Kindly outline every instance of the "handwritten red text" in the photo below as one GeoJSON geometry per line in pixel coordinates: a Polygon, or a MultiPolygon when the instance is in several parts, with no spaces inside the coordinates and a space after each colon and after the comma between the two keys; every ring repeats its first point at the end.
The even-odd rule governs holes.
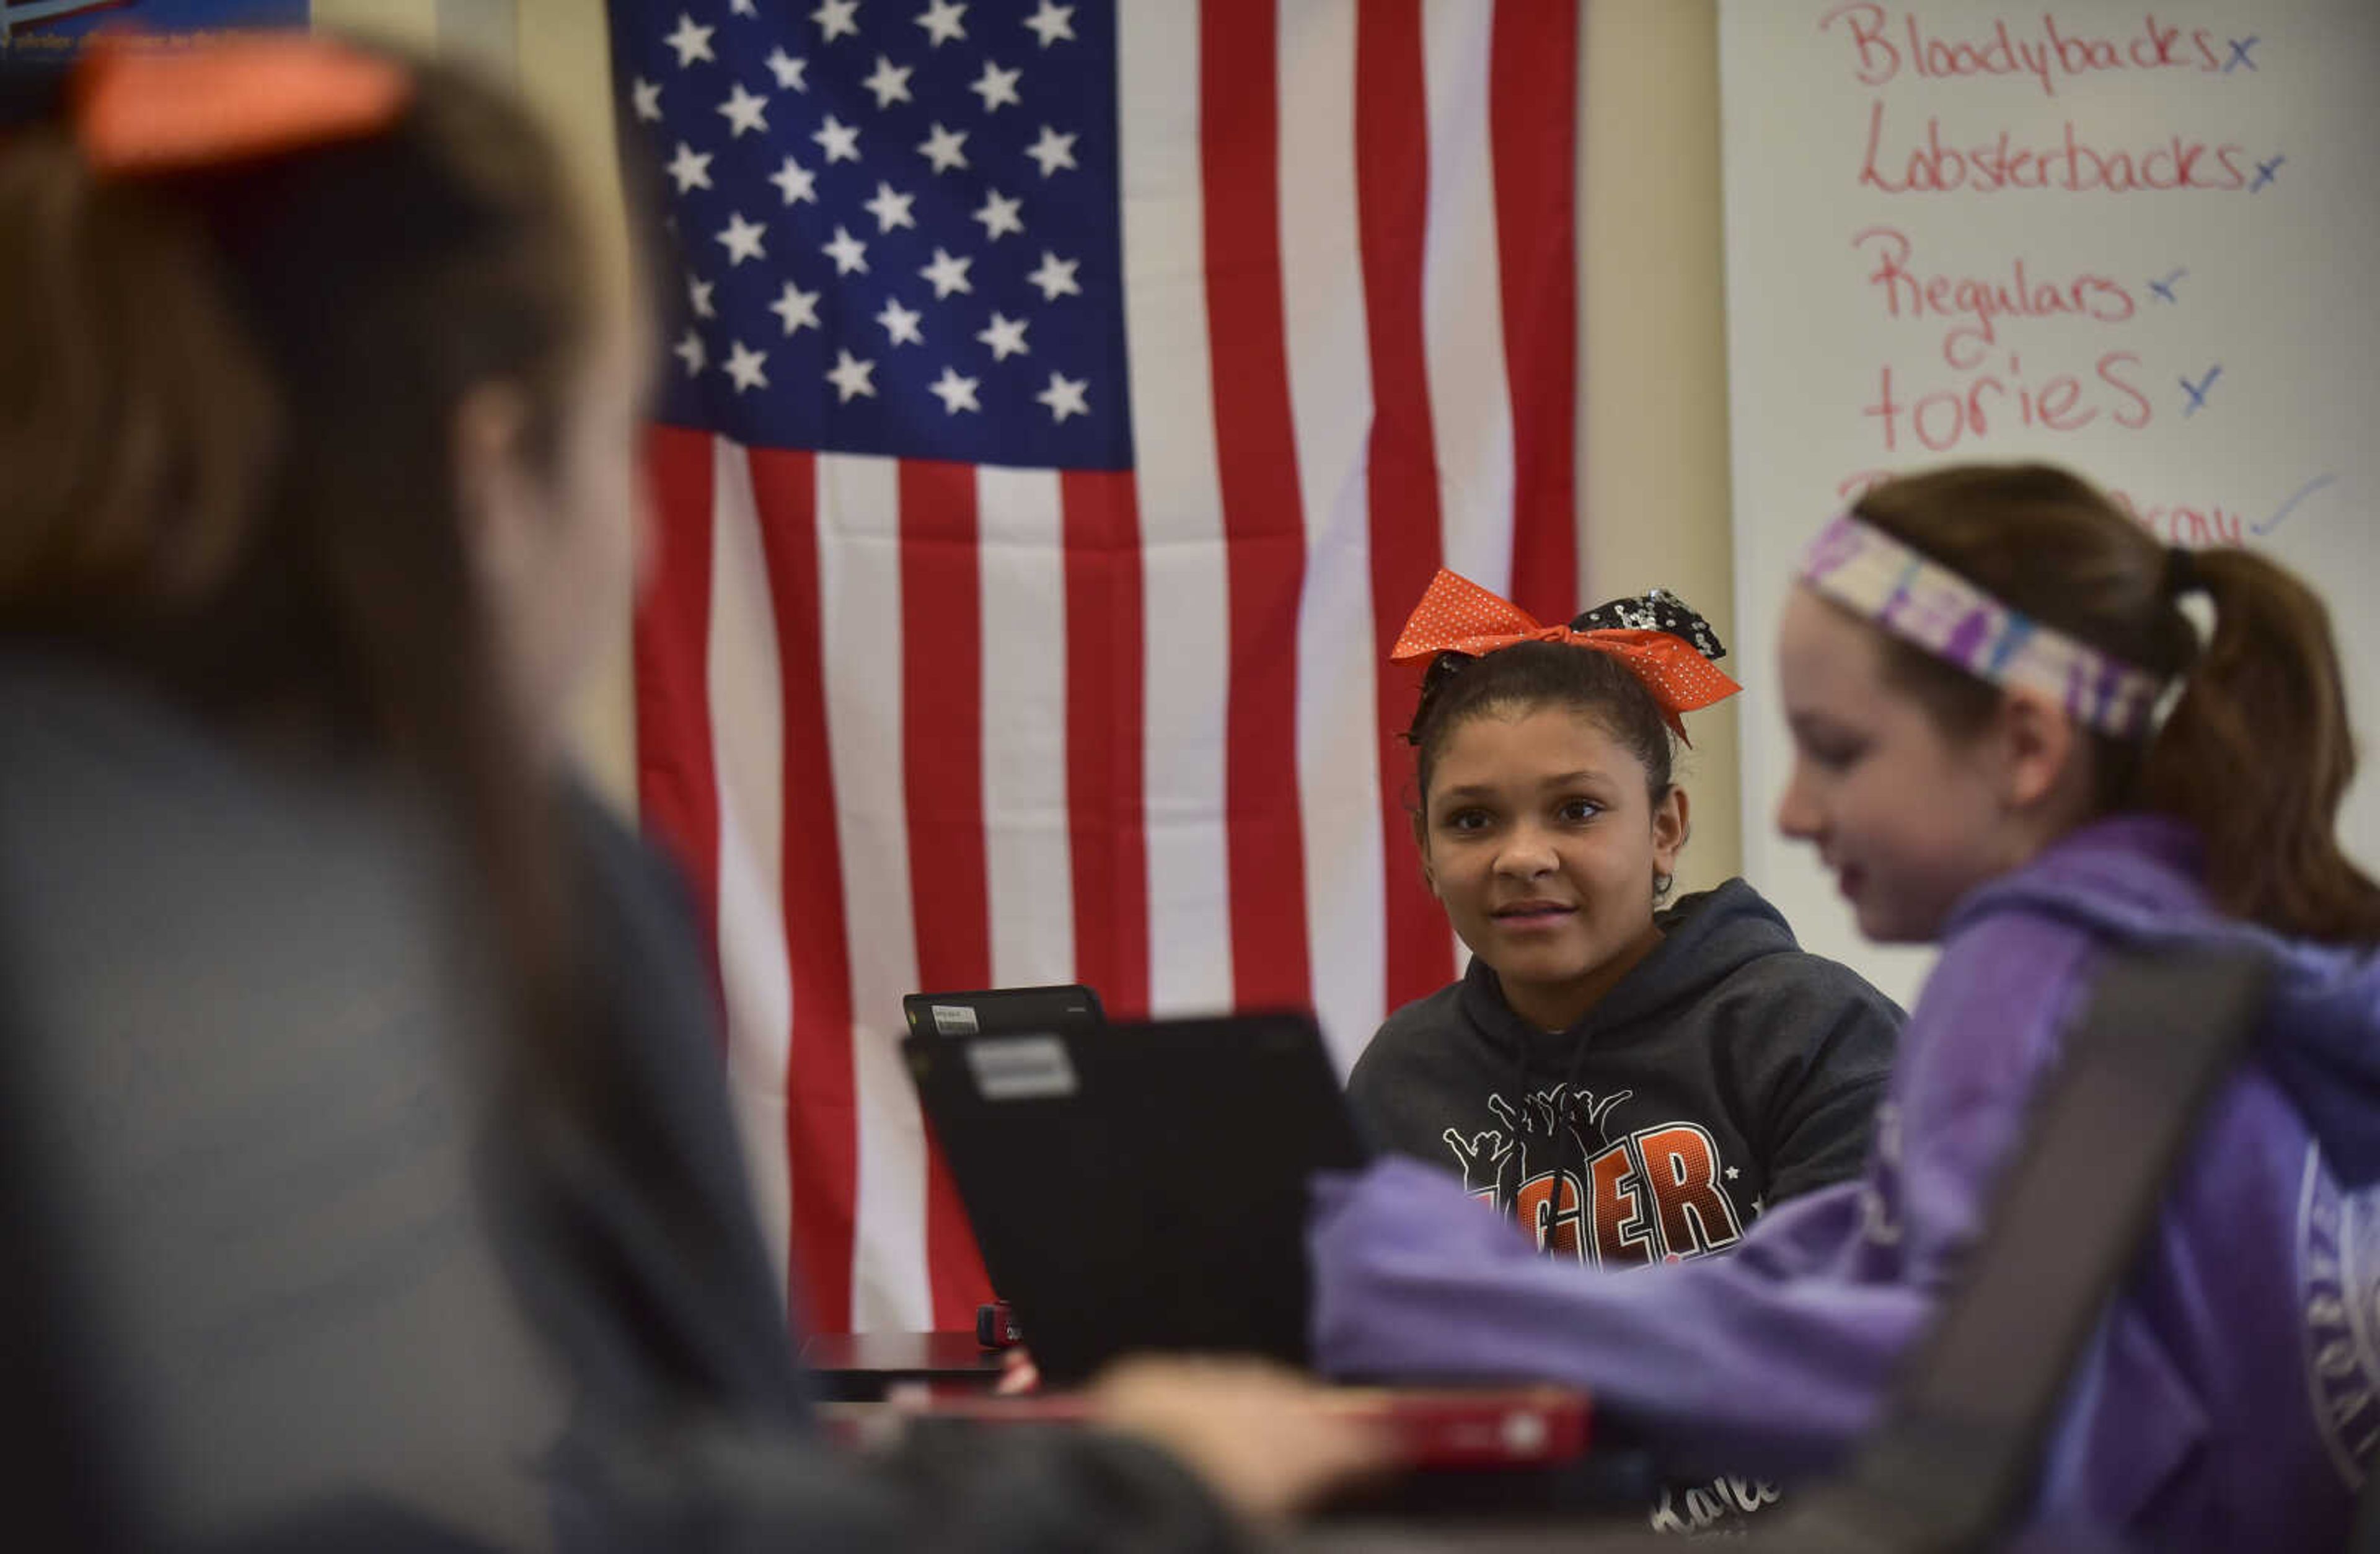
{"type": "Polygon", "coordinates": [[[1876,266],[1866,279],[1881,297],[1888,318],[1955,321],[1941,339],[1946,364],[1963,371],[1976,368],[1998,339],[1998,320],[2072,318],[2110,324],[2131,321],[2138,309],[2128,286],[2109,276],[2091,271],[2053,279],[2030,271],[2023,257],[2015,259],[2009,272],[1984,276],[1923,271],[1912,264],[1914,245],[1898,227],[1876,226],[1861,231],[1852,241],[1876,266]]]}
{"type": "Polygon", "coordinates": [[[2070,119],[2063,124],[2061,140],[2047,145],[2017,143],[2014,131],[2002,129],[1963,145],[1945,143],[1940,116],[1928,116],[1923,135],[1904,142],[1888,130],[1886,103],[1874,100],[1859,184],[1888,194],[1968,192],[1986,194],[2016,189],[2117,194],[2154,190],[2234,192],[2249,188],[2248,151],[2234,143],[2214,144],[2176,132],[2144,147],[2111,148],[2088,142],[2070,119]]]}
{"type": "Polygon", "coordinates": [[[1854,51],[1856,79],[1864,86],[1880,87],[1905,74],[1923,79],[2029,78],[2054,97],[2058,82],[2111,71],[2186,70],[2216,74],[2221,68],[2213,31],[2204,28],[2185,30],[2147,15],[2140,28],[2116,35],[2095,33],[2044,12],[2037,30],[1997,19],[1986,30],[1968,35],[1928,32],[1917,16],[1903,14],[1897,28],[1887,6],[1868,0],[1836,6],[1819,19],[1822,31],[1840,29],[1854,51]]]}
{"type": "Polygon", "coordinates": [[[1885,452],[1900,451],[1905,437],[1929,453],[1943,454],[2001,431],[2036,429],[2063,433],[2077,431],[2107,415],[2115,425],[2135,431],[2148,425],[2155,415],[2151,401],[2133,382],[2141,367],[2134,353],[2120,351],[2103,354],[2086,376],[2063,371],[2034,382],[2024,377],[2019,358],[2011,353],[2003,370],[1967,374],[1944,386],[1927,388],[1897,378],[1890,364],[1879,368],[1877,395],[1859,412],[1876,422],[1885,452]]]}

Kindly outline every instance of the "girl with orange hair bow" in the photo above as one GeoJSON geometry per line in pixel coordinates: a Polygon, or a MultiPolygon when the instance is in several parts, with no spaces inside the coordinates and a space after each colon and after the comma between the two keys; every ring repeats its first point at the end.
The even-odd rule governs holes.
{"type": "Polygon", "coordinates": [[[1392,1014],[1354,1066],[1348,1096],[1378,1144],[1451,1171],[1558,1260],[1609,1267],[1677,1261],[1727,1250],[1767,1205],[1856,1172],[1892,1050],[1899,1012],[1848,968],[1800,951],[1782,918],[1740,878],[1663,906],[1688,832],[1688,801],[1671,765],[1684,714],[1740,688],[1711,662],[1724,652],[1707,622],[1666,593],[1617,601],[1550,628],[1458,576],[1441,570],[1415,612],[1391,658],[1427,666],[1409,739],[1417,747],[1415,834],[1425,877],[1473,958],[1460,981],[1392,1014]]]}

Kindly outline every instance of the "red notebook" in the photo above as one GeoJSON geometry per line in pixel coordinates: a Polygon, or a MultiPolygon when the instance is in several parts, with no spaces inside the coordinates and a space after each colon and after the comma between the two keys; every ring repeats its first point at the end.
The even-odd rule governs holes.
{"type": "MultiPolygon", "coordinates": [[[[1575,1460],[1588,1449],[1592,1409],[1585,1392],[1549,1385],[1465,1388],[1360,1387],[1335,1390],[1325,1396],[1322,1407],[1372,1423],[1390,1434],[1402,1465],[1415,1469],[1496,1469],[1548,1466],[1575,1460]]],[[[820,1413],[831,1434],[848,1442],[874,1441],[909,1417],[955,1418],[990,1423],[1088,1423],[1093,1419],[1091,1401],[1080,1392],[1050,1392],[1019,1396],[934,1395],[898,1403],[825,1403],[820,1413]]]]}

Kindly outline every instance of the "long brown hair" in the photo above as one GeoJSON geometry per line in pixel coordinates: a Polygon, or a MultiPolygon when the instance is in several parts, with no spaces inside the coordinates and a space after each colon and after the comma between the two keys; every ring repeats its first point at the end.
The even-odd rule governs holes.
{"type": "Polygon", "coordinates": [[[455,827],[497,937],[504,985],[527,1032],[562,1039],[568,945],[551,807],[504,688],[490,613],[470,565],[454,443],[458,407],[476,386],[512,384],[529,407],[531,457],[553,455],[568,385],[593,339],[594,285],[581,219],[553,149],[509,96],[447,65],[395,60],[412,79],[407,105],[379,133],[145,176],[95,172],[79,148],[67,103],[0,138],[0,635],[100,660],[192,708],[237,738],[407,772],[455,827]]]}
{"type": "MultiPolygon", "coordinates": [[[[2089,483],[2057,467],[1968,465],[1897,479],[1869,489],[1853,506],[1860,517],[1967,577],[2009,605],[2122,661],[2180,680],[2180,696],[2146,744],[2093,736],[2095,802],[2101,812],[2131,807],[2171,814],[2191,822],[2206,843],[2209,892],[2224,910],[2290,935],[2349,942],[2380,941],[2380,888],[2344,855],[2337,839],[2337,814],[2357,765],[2344,685],[2327,613],[2318,597],[2281,566],[2242,549],[2171,552],[2089,483]],[[2203,645],[2180,603],[2189,593],[2203,593],[2213,606],[2213,629],[2203,645]]],[[[1953,736],[1973,732],[1998,704],[1998,688],[1898,639],[1886,637],[1889,671],[1953,736]]]]}

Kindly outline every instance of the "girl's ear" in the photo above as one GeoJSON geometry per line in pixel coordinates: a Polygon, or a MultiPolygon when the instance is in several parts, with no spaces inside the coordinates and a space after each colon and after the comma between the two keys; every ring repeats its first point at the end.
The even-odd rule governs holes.
{"type": "Polygon", "coordinates": [[[529,412],[523,394],[511,384],[490,382],[478,385],[467,393],[455,412],[451,442],[458,508],[466,551],[483,580],[495,586],[525,570],[531,557],[532,489],[523,451],[529,412]]]}
{"type": "Polygon", "coordinates": [[[2078,724],[2055,698],[2024,686],[2006,690],[1996,720],[1998,782],[2002,800],[2012,810],[2038,812],[2054,809],[2061,812],[2071,804],[2087,805],[2089,793],[2088,744],[2078,724]]]}
{"type": "Polygon", "coordinates": [[[1672,783],[1653,807],[1651,819],[1656,871],[1661,875],[1675,876],[1678,858],[1689,832],[1689,802],[1682,785],[1672,783]]]}

